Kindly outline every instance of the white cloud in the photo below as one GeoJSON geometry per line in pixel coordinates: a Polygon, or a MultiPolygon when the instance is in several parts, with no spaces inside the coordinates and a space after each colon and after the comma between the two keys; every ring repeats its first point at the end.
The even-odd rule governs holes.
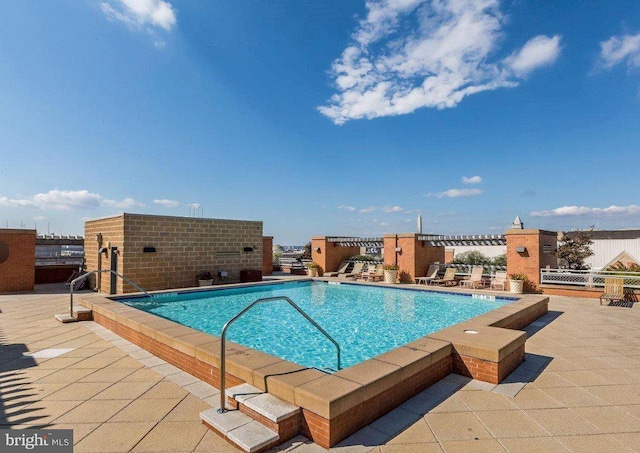
{"type": "Polygon", "coordinates": [[[352,206],[348,206],[342,205],[337,207],[339,208],[337,209],[345,210],[349,212],[353,212],[356,211],[356,208],[352,206]]]}
{"type": "Polygon", "coordinates": [[[129,209],[135,207],[143,207],[146,205],[140,202],[139,202],[132,198],[126,198],[120,201],[116,200],[107,199],[103,200],[103,205],[115,207],[121,209],[129,209]]]}
{"type": "Polygon", "coordinates": [[[158,27],[168,31],[172,29],[176,23],[176,15],[172,6],[168,1],[160,0],[110,0],[109,2],[100,2],[100,7],[109,20],[122,22],[130,26],[140,29],[144,27],[158,27]]]}
{"type": "Polygon", "coordinates": [[[640,33],[636,35],[613,36],[606,41],[600,43],[601,50],[600,57],[600,61],[603,66],[608,69],[623,62],[625,59],[629,68],[636,68],[640,67],[640,33]]]}
{"type": "Polygon", "coordinates": [[[369,208],[364,208],[359,210],[359,213],[369,213],[373,212],[377,210],[377,207],[367,207],[369,208]]]}
{"type": "Polygon", "coordinates": [[[382,208],[385,213],[389,213],[400,212],[404,210],[402,207],[395,205],[397,206],[386,206],[382,208]]]}
{"type": "Polygon", "coordinates": [[[461,181],[465,184],[477,184],[482,182],[482,178],[479,176],[475,176],[469,177],[463,176],[461,181]]]}
{"type": "Polygon", "coordinates": [[[496,53],[503,36],[502,30],[505,19],[499,9],[499,0],[367,0],[367,15],[359,23],[352,37],[352,41],[332,64],[332,74],[337,92],[330,99],[327,105],[318,107],[319,111],[338,125],[353,119],[372,118],[405,114],[424,107],[441,109],[455,107],[465,96],[502,87],[513,87],[518,85],[522,77],[535,68],[553,61],[559,54],[559,37],[536,36],[505,60],[491,62],[490,57],[496,53]]]}
{"type": "Polygon", "coordinates": [[[89,192],[88,190],[68,191],[55,189],[45,193],[40,193],[33,196],[33,202],[40,208],[47,208],[59,210],[84,209],[96,209],[100,204],[103,198],[98,194],[89,192]]]}
{"type": "Polygon", "coordinates": [[[445,191],[437,193],[429,193],[426,195],[430,197],[443,198],[453,198],[470,197],[479,195],[483,193],[483,190],[479,189],[450,189],[445,191]]]}
{"type": "Polygon", "coordinates": [[[640,206],[635,205],[623,206],[617,206],[613,205],[606,208],[597,208],[582,206],[564,206],[550,210],[534,211],[530,213],[531,216],[540,217],[552,217],[575,216],[603,216],[626,215],[640,215],[640,206]]]}
{"type": "Polygon", "coordinates": [[[55,189],[48,192],[35,194],[31,198],[19,199],[10,199],[6,196],[0,197],[0,206],[33,208],[45,210],[80,210],[95,209],[101,206],[111,206],[124,209],[135,207],[142,207],[145,205],[131,198],[126,198],[120,201],[108,199],[104,199],[101,195],[84,190],[63,190],[55,189]]]}
{"type": "Polygon", "coordinates": [[[154,203],[161,205],[167,208],[172,208],[177,207],[179,206],[179,202],[175,200],[165,199],[154,199],[153,202],[154,203]]]}
{"type": "Polygon", "coordinates": [[[545,65],[549,65],[555,62],[560,54],[560,36],[558,35],[551,37],[541,35],[530,39],[522,48],[515,52],[504,61],[509,66],[517,76],[523,77],[533,70],[545,65]]]}

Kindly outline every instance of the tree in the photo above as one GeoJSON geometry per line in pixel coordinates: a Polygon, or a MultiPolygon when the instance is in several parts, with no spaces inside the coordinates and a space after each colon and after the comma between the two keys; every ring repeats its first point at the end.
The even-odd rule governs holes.
{"type": "Polygon", "coordinates": [[[580,231],[574,236],[564,235],[560,242],[557,253],[558,258],[565,261],[567,268],[577,270],[589,269],[584,263],[585,259],[595,254],[590,247],[593,243],[589,235],[585,231],[580,231]]]}
{"type": "Polygon", "coordinates": [[[491,264],[494,266],[505,266],[507,265],[507,261],[506,254],[502,254],[504,255],[495,256],[491,262],[491,264]]]}
{"type": "Polygon", "coordinates": [[[487,265],[491,263],[491,259],[479,251],[473,250],[461,253],[455,256],[453,260],[453,264],[478,265],[487,265]]]}
{"type": "Polygon", "coordinates": [[[312,259],[312,248],[311,250],[312,245],[311,242],[309,242],[304,246],[304,250],[300,258],[301,259],[312,259]]]}

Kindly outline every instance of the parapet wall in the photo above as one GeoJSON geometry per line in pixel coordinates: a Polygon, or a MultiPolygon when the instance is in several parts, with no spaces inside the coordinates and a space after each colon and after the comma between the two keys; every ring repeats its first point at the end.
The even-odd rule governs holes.
{"type": "Polygon", "coordinates": [[[10,229],[0,229],[0,293],[5,292],[15,292],[34,291],[35,269],[35,254],[36,234],[36,230],[10,229]]]}

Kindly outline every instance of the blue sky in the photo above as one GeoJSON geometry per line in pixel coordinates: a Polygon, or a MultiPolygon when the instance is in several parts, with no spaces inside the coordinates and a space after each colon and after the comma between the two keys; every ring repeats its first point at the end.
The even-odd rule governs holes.
{"type": "Polygon", "coordinates": [[[196,2],[183,0],[63,0],[55,2],[4,2],[0,9],[0,227],[37,227],[41,233],[82,234],[84,220],[126,212],[188,216],[190,203],[200,203],[206,217],[264,220],[264,232],[283,244],[304,243],[317,234],[370,236],[414,230],[418,212],[423,216],[424,231],[440,234],[490,234],[504,231],[518,213],[527,227],[557,229],[588,227],[625,228],[640,226],[637,174],[640,156],[640,9],[635,1],[497,1],[493,0],[275,1],[196,2]]]}

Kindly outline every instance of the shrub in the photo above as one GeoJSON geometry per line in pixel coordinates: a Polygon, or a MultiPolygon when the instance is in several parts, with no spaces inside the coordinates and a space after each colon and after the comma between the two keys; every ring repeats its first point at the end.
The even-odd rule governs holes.
{"type": "Polygon", "coordinates": [[[212,274],[208,271],[202,271],[197,274],[196,274],[195,278],[198,280],[209,280],[213,279],[212,274]]]}
{"type": "Polygon", "coordinates": [[[309,269],[319,269],[320,267],[320,265],[316,263],[312,262],[311,263],[307,263],[306,266],[309,269]]]}
{"type": "Polygon", "coordinates": [[[399,270],[399,266],[395,264],[386,264],[388,265],[384,265],[384,270],[399,270]]]}
{"type": "Polygon", "coordinates": [[[455,256],[452,262],[454,264],[477,265],[487,265],[491,263],[491,259],[482,253],[475,250],[465,252],[461,253],[455,256]]]}
{"type": "Polygon", "coordinates": [[[519,274],[513,273],[514,274],[509,274],[509,279],[512,280],[527,281],[528,279],[527,275],[523,274],[519,274]]]}

